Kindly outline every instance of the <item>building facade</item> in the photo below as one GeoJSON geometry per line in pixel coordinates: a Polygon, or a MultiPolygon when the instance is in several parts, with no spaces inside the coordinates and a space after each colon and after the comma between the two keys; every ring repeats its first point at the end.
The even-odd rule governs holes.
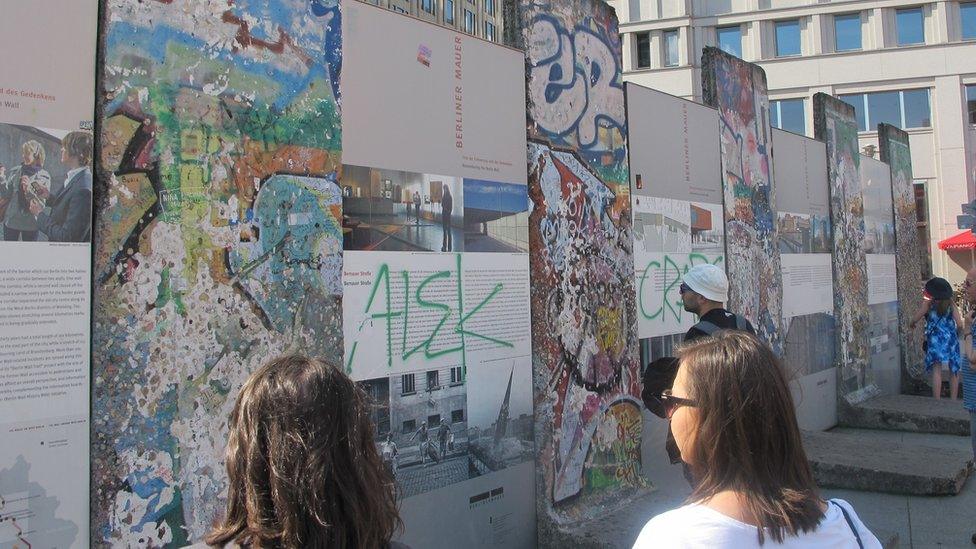
{"type": "Polygon", "coordinates": [[[443,26],[455,29],[494,42],[500,42],[503,28],[502,0],[366,0],[364,1],[443,26]]]}
{"type": "Polygon", "coordinates": [[[976,181],[976,0],[609,0],[619,16],[625,80],[701,102],[701,52],[704,46],[715,46],[762,66],[767,74],[773,126],[798,133],[813,136],[813,94],[820,92],[836,95],[855,106],[860,127],[860,144],[864,153],[877,157],[877,124],[884,121],[909,131],[922,242],[928,244],[922,267],[931,266],[931,272],[958,282],[973,264],[972,252],[940,252],[937,243],[960,232],[955,223],[961,205],[973,198],[976,181]]]}

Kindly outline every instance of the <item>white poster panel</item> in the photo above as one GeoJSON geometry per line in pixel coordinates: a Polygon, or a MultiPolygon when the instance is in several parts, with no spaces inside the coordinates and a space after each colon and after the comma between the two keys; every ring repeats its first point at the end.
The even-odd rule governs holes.
{"type": "Polygon", "coordinates": [[[344,220],[343,317],[346,371],[374,397],[377,444],[398,485],[405,528],[400,540],[413,547],[532,547],[535,543],[535,495],[528,242],[528,199],[525,167],[524,54],[459,32],[351,0],[343,2],[343,171],[341,179],[344,220]]]}
{"type": "Polygon", "coordinates": [[[774,153],[773,157],[776,185],[775,209],[782,270],[784,325],[786,329],[785,362],[790,370],[798,420],[802,428],[817,430],[828,428],[837,423],[832,345],[823,343],[833,341],[834,322],[833,281],[831,258],[831,232],[825,143],[773,128],[774,153]]]}
{"type": "Polygon", "coordinates": [[[3,75],[0,86],[0,356],[0,547],[89,547],[89,458],[91,169],[96,32],[98,7],[96,0],[11,0],[4,2],[0,19],[0,49],[3,53],[3,75]],[[61,152],[66,136],[68,153],[61,152]]]}
{"type": "Polygon", "coordinates": [[[900,390],[900,370],[901,359],[898,335],[898,306],[896,257],[893,199],[889,165],[873,158],[861,156],[860,167],[864,210],[866,267],[868,283],[868,297],[870,324],[869,342],[871,350],[870,366],[877,385],[886,394],[898,394],[900,390]]]}
{"type": "Polygon", "coordinates": [[[406,18],[402,15],[367,4],[350,0],[343,3],[344,35],[342,87],[356,92],[343,95],[343,159],[346,164],[397,169],[421,173],[449,173],[456,176],[526,184],[525,151],[517,148],[525,142],[524,54],[461,32],[406,18]],[[383,132],[374,131],[381,120],[383,132]],[[373,123],[349,123],[349,120],[373,123]],[[506,137],[521,135],[522,139],[506,137]]]}
{"type": "Polygon", "coordinates": [[[635,281],[638,305],[638,334],[641,339],[659,338],[642,342],[642,360],[648,363],[651,354],[670,354],[674,336],[684,333],[698,321],[693,314],[684,310],[679,291],[682,276],[693,266],[706,263],[725,267],[725,228],[719,167],[719,144],[715,136],[718,119],[716,110],[627,82],[626,96],[629,125],[629,146],[635,245],[635,281]]]}

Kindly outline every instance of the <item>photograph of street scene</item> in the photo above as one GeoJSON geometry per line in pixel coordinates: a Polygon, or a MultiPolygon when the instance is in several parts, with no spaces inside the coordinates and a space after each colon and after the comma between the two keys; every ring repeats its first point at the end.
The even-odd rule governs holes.
{"type": "Polygon", "coordinates": [[[780,253],[791,254],[816,253],[830,253],[831,249],[830,236],[830,222],[828,217],[824,216],[785,212],[777,212],[777,219],[779,238],[779,247],[780,253]]]}
{"type": "Polygon", "coordinates": [[[485,401],[486,408],[476,414],[477,425],[469,423],[468,380],[464,378],[462,365],[405,373],[361,381],[359,385],[370,395],[377,447],[385,465],[395,478],[404,499],[533,459],[532,426],[531,408],[524,410],[517,409],[517,399],[512,397],[512,380],[515,374],[514,365],[498,383],[491,384],[496,391],[489,391],[492,402],[485,401]]]}

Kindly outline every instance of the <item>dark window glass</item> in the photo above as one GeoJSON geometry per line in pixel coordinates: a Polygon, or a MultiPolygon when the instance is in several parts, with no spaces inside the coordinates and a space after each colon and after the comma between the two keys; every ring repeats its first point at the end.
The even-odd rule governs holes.
{"type": "Polygon", "coordinates": [[[464,409],[459,409],[457,410],[453,410],[451,414],[451,419],[452,423],[458,423],[464,421],[464,409]]]}
{"type": "Polygon", "coordinates": [[[416,420],[407,420],[403,421],[402,428],[403,433],[412,433],[416,431],[416,420]]]}
{"type": "Polygon", "coordinates": [[[474,13],[468,10],[464,10],[464,31],[470,33],[474,33],[474,13]]]}
{"type": "Polygon", "coordinates": [[[834,17],[835,29],[835,51],[845,51],[858,50],[862,49],[861,20],[861,16],[858,12],[854,14],[838,15],[834,17]]]}
{"type": "Polygon", "coordinates": [[[776,47],[776,57],[797,56],[801,54],[800,24],[798,20],[790,20],[788,21],[779,21],[775,23],[776,47]]]}
{"type": "Polygon", "coordinates": [[[849,94],[847,95],[840,95],[839,98],[843,101],[853,106],[855,109],[857,124],[860,131],[867,131],[867,125],[865,113],[864,94],[849,94]]]}
{"type": "Polygon", "coordinates": [[[788,99],[788,100],[771,101],[772,121],[772,125],[781,129],[802,135],[804,135],[806,130],[805,125],[804,99],[788,99]]]}
{"type": "Polygon", "coordinates": [[[430,14],[435,14],[434,4],[434,0],[421,0],[421,6],[422,10],[430,14]]]}
{"type": "Polygon", "coordinates": [[[495,15],[494,0],[485,0],[484,4],[485,8],[485,12],[490,15],[495,15]]]}
{"type": "Polygon", "coordinates": [[[966,91],[967,107],[969,122],[972,124],[976,124],[976,85],[966,85],[966,91]]]}
{"type": "Polygon", "coordinates": [[[427,371],[427,389],[431,390],[435,389],[439,387],[439,372],[435,370],[436,371],[427,371]]]}
{"type": "Polygon", "coordinates": [[[649,33],[640,33],[636,35],[637,59],[637,68],[647,68],[651,66],[650,41],[650,37],[649,33]]]}
{"type": "Polygon", "coordinates": [[[925,44],[924,21],[922,8],[921,7],[896,10],[896,17],[898,45],[925,44]]]}
{"type": "Polygon", "coordinates": [[[432,414],[434,415],[429,415],[427,419],[428,427],[432,429],[440,424],[441,418],[440,414],[432,414]]]}
{"type": "Polygon", "coordinates": [[[874,131],[879,123],[887,123],[902,128],[901,112],[899,92],[895,92],[880,92],[867,94],[868,100],[868,126],[867,131],[874,131]]]}
{"type": "Polygon", "coordinates": [[[453,24],[455,20],[454,13],[454,0],[445,0],[444,5],[444,17],[445,23],[453,24]]]}
{"type": "Polygon", "coordinates": [[[976,2],[968,2],[960,5],[961,33],[962,40],[971,40],[976,39],[976,2]]]}
{"type": "Polygon", "coordinates": [[[741,27],[738,25],[726,27],[720,27],[716,29],[717,36],[718,40],[719,48],[728,53],[737,57],[742,57],[741,44],[741,27]]]}
{"type": "Polygon", "coordinates": [[[415,393],[415,381],[414,374],[404,374],[401,378],[402,384],[401,393],[405,395],[406,394],[415,393]]]}
{"type": "Polygon", "coordinates": [[[918,89],[916,90],[907,90],[902,92],[904,109],[904,128],[926,128],[931,127],[931,118],[929,98],[929,91],[926,89],[918,89]]]}
{"type": "Polygon", "coordinates": [[[492,23],[485,21],[485,38],[490,41],[495,41],[494,26],[492,23]]]}
{"type": "Polygon", "coordinates": [[[670,30],[663,33],[664,49],[664,65],[668,67],[677,66],[679,63],[679,36],[677,30],[670,30]]]}

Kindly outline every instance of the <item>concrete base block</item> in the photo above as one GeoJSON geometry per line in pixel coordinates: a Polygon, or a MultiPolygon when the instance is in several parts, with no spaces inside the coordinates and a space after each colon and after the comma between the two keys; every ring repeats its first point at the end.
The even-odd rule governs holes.
{"type": "Polygon", "coordinates": [[[956,495],[961,490],[972,469],[971,453],[965,450],[931,447],[908,443],[894,442],[856,435],[825,432],[805,432],[803,443],[819,486],[899,494],[922,495],[956,495]]]}

